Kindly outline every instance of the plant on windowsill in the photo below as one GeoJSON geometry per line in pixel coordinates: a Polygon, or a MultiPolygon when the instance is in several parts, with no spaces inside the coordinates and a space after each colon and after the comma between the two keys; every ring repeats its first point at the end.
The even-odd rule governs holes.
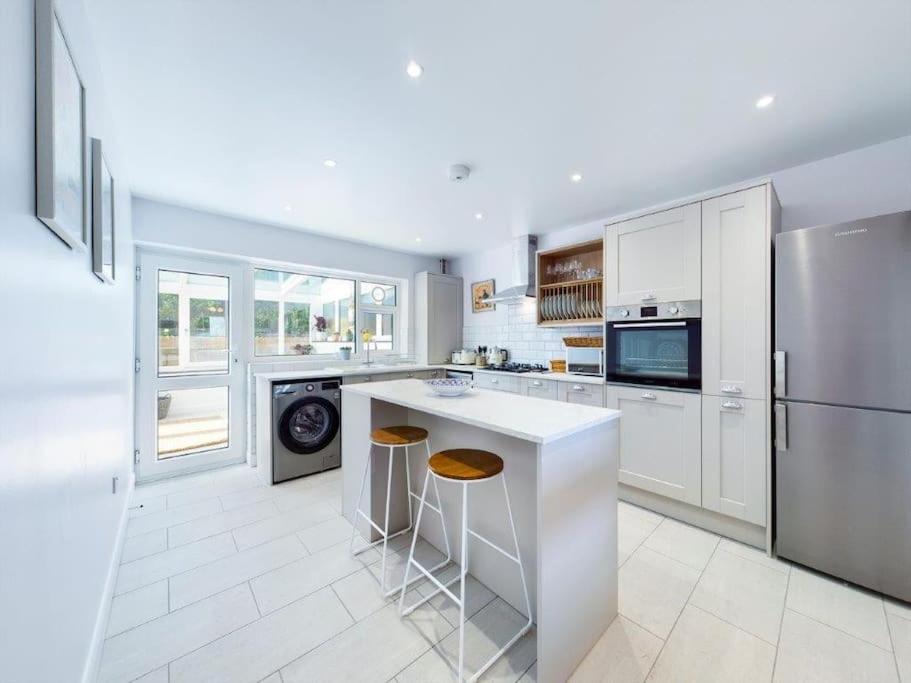
{"type": "Polygon", "coordinates": [[[341,346],[338,351],[340,360],[350,360],[351,357],[352,347],[348,346],[341,346]]]}
{"type": "Polygon", "coordinates": [[[312,345],[308,344],[299,344],[294,345],[293,349],[300,355],[309,355],[312,353],[313,349],[312,345]]]}
{"type": "Polygon", "coordinates": [[[320,342],[325,341],[327,337],[327,322],[325,317],[323,316],[314,315],[314,325],[310,331],[310,341],[320,342]]]}

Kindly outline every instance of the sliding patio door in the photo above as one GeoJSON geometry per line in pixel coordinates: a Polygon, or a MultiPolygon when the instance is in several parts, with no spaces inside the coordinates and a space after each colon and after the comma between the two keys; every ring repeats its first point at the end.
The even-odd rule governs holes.
{"type": "Polygon", "coordinates": [[[154,252],[139,252],[136,409],[137,431],[137,479],[145,480],[242,461],[244,457],[244,374],[241,362],[244,272],[240,265],[154,252]]]}

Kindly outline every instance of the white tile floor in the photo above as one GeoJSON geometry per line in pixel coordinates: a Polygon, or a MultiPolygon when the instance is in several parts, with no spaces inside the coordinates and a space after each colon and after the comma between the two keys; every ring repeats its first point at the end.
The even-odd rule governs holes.
{"type": "MultiPolygon", "coordinates": [[[[458,651],[458,609],[439,596],[402,621],[395,606],[380,596],[378,554],[371,550],[354,560],[348,553],[349,524],[340,516],[340,470],[272,487],[263,487],[248,468],[241,466],[137,488],[126,541],[98,681],[140,681],[144,683],[377,681],[418,682],[455,681],[452,665],[458,651]]],[[[577,682],[710,681],[911,681],[911,607],[770,558],[753,549],[633,506],[619,503],[620,614],[573,676],[577,682]]],[[[475,668],[517,630],[522,616],[473,578],[469,583],[466,668],[475,668]]],[[[488,672],[483,680],[535,682],[535,640],[533,630],[488,672]]],[[[408,538],[395,539],[389,578],[401,580],[408,538]]],[[[439,555],[427,545],[419,548],[429,564],[439,555]]],[[[412,588],[412,600],[429,589],[426,583],[412,588]]]]}

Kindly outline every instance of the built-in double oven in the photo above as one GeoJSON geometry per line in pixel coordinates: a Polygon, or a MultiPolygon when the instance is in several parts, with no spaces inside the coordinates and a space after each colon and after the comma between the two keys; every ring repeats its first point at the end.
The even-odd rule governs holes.
{"type": "Polygon", "coordinates": [[[701,389],[701,301],[682,301],[634,306],[607,307],[605,319],[605,380],[611,382],[695,390],[701,389]]]}

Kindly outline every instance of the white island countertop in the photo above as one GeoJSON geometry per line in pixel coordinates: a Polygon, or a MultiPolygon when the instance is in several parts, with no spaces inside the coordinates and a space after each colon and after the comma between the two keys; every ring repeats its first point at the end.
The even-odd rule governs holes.
{"type": "Polygon", "coordinates": [[[342,387],[342,391],[368,396],[372,398],[537,443],[548,443],[617,419],[622,412],[603,408],[558,402],[552,400],[481,389],[473,389],[460,397],[441,397],[432,393],[420,379],[404,379],[371,384],[346,385],[342,387]]]}

